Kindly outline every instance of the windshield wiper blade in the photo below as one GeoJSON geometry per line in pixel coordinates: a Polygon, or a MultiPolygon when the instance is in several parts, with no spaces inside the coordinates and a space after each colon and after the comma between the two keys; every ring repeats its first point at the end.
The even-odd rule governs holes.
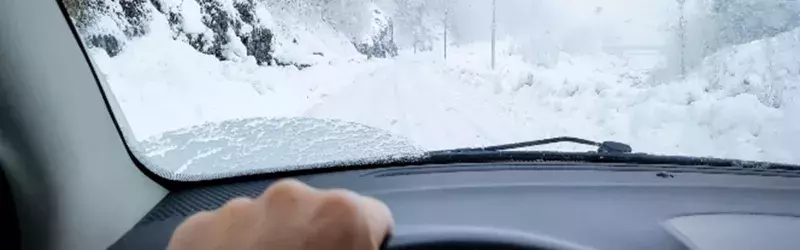
{"type": "Polygon", "coordinates": [[[597,142],[585,139],[573,137],[555,137],[553,138],[549,138],[537,140],[491,146],[483,147],[462,148],[438,151],[434,151],[430,153],[450,153],[473,152],[492,152],[530,147],[563,142],[569,142],[598,147],[596,152],[601,153],[632,153],[632,148],[628,145],[620,142],[610,141],[597,142]]]}

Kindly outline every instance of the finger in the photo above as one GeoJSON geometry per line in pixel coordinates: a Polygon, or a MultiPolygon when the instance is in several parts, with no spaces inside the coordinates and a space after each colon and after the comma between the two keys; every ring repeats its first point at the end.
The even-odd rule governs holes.
{"type": "Polygon", "coordinates": [[[274,183],[261,194],[257,199],[265,203],[270,206],[284,206],[287,208],[297,207],[301,202],[305,202],[315,196],[319,191],[295,179],[283,179],[274,183]]]}
{"type": "Polygon", "coordinates": [[[237,223],[237,218],[240,218],[244,216],[251,216],[253,211],[253,200],[249,198],[245,197],[239,197],[231,200],[226,203],[221,207],[215,210],[217,219],[216,221],[225,225],[230,224],[237,223]]]}
{"type": "Polygon", "coordinates": [[[167,249],[202,249],[215,246],[209,246],[205,243],[196,240],[196,236],[207,237],[216,237],[214,230],[215,213],[206,211],[203,211],[192,215],[179,225],[175,230],[169,241],[167,249]]]}
{"type": "Polygon", "coordinates": [[[362,209],[364,211],[368,224],[370,232],[370,239],[377,250],[386,238],[390,235],[394,225],[394,220],[390,209],[386,204],[372,197],[360,196],[362,209]]]}
{"type": "Polygon", "coordinates": [[[364,221],[367,227],[370,242],[375,249],[379,248],[385,238],[390,234],[394,224],[392,213],[386,204],[374,198],[360,195],[352,191],[344,189],[335,189],[331,190],[322,191],[322,194],[328,197],[338,197],[341,202],[335,207],[342,207],[348,204],[352,204],[354,210],[359,221],[364,221]]]}

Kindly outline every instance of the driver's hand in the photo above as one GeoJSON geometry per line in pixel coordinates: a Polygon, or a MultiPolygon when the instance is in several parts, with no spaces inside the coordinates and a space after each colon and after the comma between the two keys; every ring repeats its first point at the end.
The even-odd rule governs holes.
{"type": "Polygon", "coordinates": [[[283,180],[274,184],[256,199],[238,198],[233,200],[216,210],[197,213],[186,220],[177,228],[170,240],[168,249],[175,250],[228,249],[235,250],[268,249],[273,250],[313,250],[334,249],[377,250],[393,225],[392,214],[385,204],[373,198],[362,196],[347,190],[318,190],[294,180],[283,180]]]}

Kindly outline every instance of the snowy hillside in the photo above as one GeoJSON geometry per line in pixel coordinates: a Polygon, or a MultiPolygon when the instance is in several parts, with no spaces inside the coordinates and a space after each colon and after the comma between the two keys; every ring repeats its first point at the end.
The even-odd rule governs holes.
{"type": "Polygon", "coordinates": [[[241,62],[252,56],[259,65],[293,66],[303,68],[322,62],[329,57],[359,57],[359,52],[368,56],[385,57],[397,53],[389,33],[392,23],[376,4],[360,4],[359,9],[345,13],[348,9],[331,10],[338,1],[332,1],[328,4],[314,1],[262,0],[65,0],[76,25],[88,46],[105,50],[108,55],[115,56],[126,49],[132,40],[155,36],[188,44],[198,52],[215,56],[218,60],[241,62]],[[350,24],[347,14],[361,16],[359,22],[368,27],[352,27],[343,24],[350,24]]]}
{"type": "MultiPolygon", "coordinates": [[[[746,43],[723,47],[706,57],[683,78],[654,76],[670,58],[648,48],[659,44],[635,44],[643,50],[608,53],[603,47],[620,46],[662,33],[627,34],[628,39],[597,37],[600,50],[565,50],[579,40],[568,31],[561,37],[516,36],[510,25],[498,45],[497,69],[490,69],[489,41],[470,39],[462,32],[448,49],[448,59],[442,59],[442,46],[415,52],[415,46],[401,42],[409,37],[387,37],[386,28],[391,27],[393,35],[403,34],[397,9],[381,2],[364,7],[385,9],[386,16],[367,16],[375,26],[342,28],[341,24],[316,18],[331,14],[292,5],[304,1],[281,1],[207,0],[221,5],[234,24],[224,33],[213,29],[190,1],[152,0],[161,3],[160,8],[143,1],[142,9],[151,13],[142,24],[145,34],[132,35],[123,30],[89,31],[121,38],[119,51],[96,45],[90,52],[121,105],[137,139],[142,140],[168,131],[208,122],[250,117],[306,117],[339,119],[379,128],[399,135],[428,150],[504,143],[565,135],[630,143],[637,152],[707,156],[800,163],[800,157],[792,151],[791,144],[800,138],[800,103],[796,99],[800,76],[800,28],[746,43]],[[251,39],[268,39],[257,34],[260,27],[272,34],[268,57],[258,58],[263,47],[251,39]],[[359,44],[367,44],[383,52],[397,50],[378,58],[369,58],[359,44]],[[545,38],[555,50],[536,49],[545,38]],[[235,6],[245,2],[252,4],[244,14],[235,6]],[[177,12],[184,22],[172,23],[177,12]],[[312,67],[281,67],[288,64],[307,65],[312,67]],[[390,48],[396,38],[401,48],[390,48]],[[361,37],[352,30],[366,30],[361,37]]],[[[584,146],[556,145],[541,149],[589,150],[584,146]]],[[[600,11],[591,7],[589,14],[600,11]]]]}

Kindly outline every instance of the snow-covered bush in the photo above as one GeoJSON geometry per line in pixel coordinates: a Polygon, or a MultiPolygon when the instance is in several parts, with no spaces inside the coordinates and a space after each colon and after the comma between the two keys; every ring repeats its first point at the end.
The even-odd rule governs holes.
{"type": "Polygon", "coordinates": [[[392,20],[376,5],[371,3],[369,10],[371,18],[371,26],[366,33],[356,40],[354,40],[354,44],[359,52],[368,56],[369,57],[376,57],[383,58],[395,56],[398,54],[397,47],[394,42],[394,38],[393,34],[394,26],[392,20]]]}
{"type": "MultiPolygon", "coordinates": [[[[795,1],[773,0],[684,0],[675,2],[679,9],[683,9],[682,13],[678,12],[670,22],[673,35],[670,46],[666,48],[665,54],[670,56],[670,64],[675,68],[682,67],[687,71],[699,66],[706,57],[711,55],[721,49],[734,45],[743,44],[753,41],[772,37],[797,27],[800,23],[800,4],[795,1]]],[[[674,68],[673,72],[677,72],[674,68]]]]}
{"type": "Polygon", "coordinates": [[[754,95],[765,105],[778,108],[795,95],[800,94],[796,91],[800,88],[800,27],[767,39],[758,40],[746,44],[724,48],[704,60],[700,68],[699,76],[708,81],[707,90],[711,92],[719,92],[727,96],[733,96],[745,93],[754,95]]]}
{"type": "Polygon", "coordinates": [[[724,46],[744,43],[777,35],[777,34],[788,31],[796,27],[800,24],[800,5],[797,1],[775,0],[713,0],[712,7],[714,24],[717,28],[718,40],[718,46],[724,46]]]}
{"type": "Polygon", "coordinates": [[[103,48],[110,56],[114,56],[124,49],[125,43],[129,40],[144,35],[148,32],[153,15],[163,15],[168,20],[173,39],[184,41],[202,53],[213,55],[221,60],[242,60],[247,56],[253,56],[261,64],[272,64],[272,32],[266,25],[266,21],[254,13],[264,5],[260,1],[250,0],[138,0],[67,0],[65,4],[78,29],[89,47],[103,48]]]}
{"type": "Polygon", "coordinates": [[[533,36],[530,38],[518,42],[513,50],[513,53],[522,55],[525,62],[535,65],[547,67],[551,67],[558,63],[560,53],[561,49],[557,41],[555,41],[551,36],[533,36]]]}
{"type": "Polygon", "coordinates": [[[394,26],[392,18],[387,14],[375,3],[370,1],[354,0],[329,0],[325,5],[324,11],[322,13],[323,18],[337,30],[349,38],[357,50],[361,53],[370,57],[378,57],[383,58],[397,55],[397,47],[394,41],[394,26]]]}
{"type": "Polygon", "coordinates": [[[144,0],[124,0],[120,1],[104,0],[65,0],[64,3],[69,14],[79,32],[88,46],[102,48],[110,55],[116,55],[121,51],[128,39],[140,36],[147,32],[147,24],[150,20],[150,9],[143,6],[148,3],[144,0]]]}
{"type": "MultiPolygon", "coordinates": [[[[294,65],[300,68],[310,66],[313,61],[307,59],[332,53],[320,47],[337,39],[335,35],[319,30],[319,24],[326,26],[347,38],[352,49],[371,57],[388,57],[397,55],[392,17],[371,1],[351,0],[326,0],[322,1],[308,0],[64,0],[71,17],[89,47],[103,48],[110,56],[115,56],[122,51],[129,40],[147,34],[154,15],[162,15],[167,20],[172,39],[185,42],[200,52],[214,56],[223,61],[241,61],[250,55],[261,65],[294,65]],[[271,12],[288,13],[291,17],[284,16],[280,19],[274,19],[271,12]],[[308,39],[308,33],[313,31],[313,35],[321,37],[308,39]],[[284,46],[277,55],[275,46],[284,46]],[[317,23],[309,20],[318,20],[324,23],[317,23]],[[276,34],[276,29],[283,33],[276,34]],[[298,41],[299,36],[305,38],[298,41]]],[[[395,0],[381,0],[386,2],[395,0]]]]}

